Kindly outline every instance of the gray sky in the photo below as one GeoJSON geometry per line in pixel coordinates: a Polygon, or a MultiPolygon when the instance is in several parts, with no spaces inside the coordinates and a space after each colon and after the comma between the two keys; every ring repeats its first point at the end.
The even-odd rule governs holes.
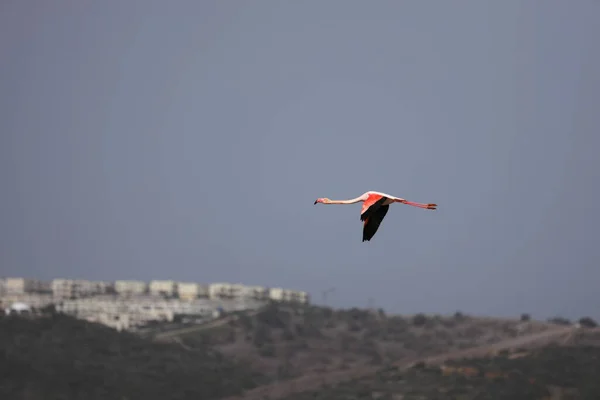
{"type": "Polygon", "coordinates": [[[322,290],[336,286],[331,305],[366,307],[369,297],[390,312],[464,312],[507,316],[527,312],[541,319],[552,315],[600,317],[600,251],[598,230],[600,94],[600,1],[463,1],[204,1],[115,0],[91,2],[6,0],[0,6],[0,275],[100,279],[172,279],[204,282],[227,281],[305,289],[319,302],[322,290]],[[401,205],[393,205],[373,241],[361,243],[360,206],[312,206],[316,197],[352,198],[368,190],[382,191],[414,201],[438,203],[437,213],[401,205]]]}

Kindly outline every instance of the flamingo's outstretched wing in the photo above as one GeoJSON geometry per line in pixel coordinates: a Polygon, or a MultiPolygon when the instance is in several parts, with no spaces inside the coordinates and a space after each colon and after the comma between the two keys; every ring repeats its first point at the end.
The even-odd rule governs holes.
{"type": "Polygon", "coordinates": [[[377,209],[369,213],[371,214],[364,219],[363,233],[363,237],[362,241],[370,241],[377,231],[381,223],[385,217],[389,209],[389,205],[380,205],[377,209]]]}
{"type": "Polygon", "coordinates": [[[361,218],[360,216],[361,221],[365,221],[370,216],[380,208],[387,199],[387,197],[377,194],[369,194],[368,198],[364,201],[361,212],[361,218]]]}

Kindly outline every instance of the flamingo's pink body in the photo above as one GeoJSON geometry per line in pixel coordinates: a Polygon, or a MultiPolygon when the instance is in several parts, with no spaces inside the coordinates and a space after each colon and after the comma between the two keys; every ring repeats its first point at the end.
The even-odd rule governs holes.
{"type": "Polygon", "coordinates": [[[400,203],[421,208],[434,210],[437,209],[437,205],[432,203],[418,203],[405,200],[405,199],[389,195],[385,193],[373,191],[369,191],[356,198],[348,200],[331,200],[327,198],[319,198],[313,203],[332,204],[353,204],[363,201],[361,212],[361,220],[364,221],[363,226],[363,241],[370,241],[378,229],[389,208],[389,205],[393,203],[400,203]]]}

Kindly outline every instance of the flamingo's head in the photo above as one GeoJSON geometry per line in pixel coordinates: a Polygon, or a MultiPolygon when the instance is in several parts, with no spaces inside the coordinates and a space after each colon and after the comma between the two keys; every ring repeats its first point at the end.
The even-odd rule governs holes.
{"type": "Polygon", "coordinates": [[[330,200],[327,198],[319,198],[315,200],[314,205],[316,205],[318,203],[326,203],[330,200]]]}

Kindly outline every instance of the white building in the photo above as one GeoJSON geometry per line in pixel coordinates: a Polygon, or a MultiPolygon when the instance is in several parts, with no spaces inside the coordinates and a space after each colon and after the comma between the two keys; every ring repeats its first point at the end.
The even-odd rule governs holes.
{"type": "Polygon", "coordinates": [[[27,304],[21,302],[17,302],[12,304],[7,308],[5,310],[5,314],[11,314],[15,313],[16,314],[27,313],[31,312],[31,307],[27,304]]]}
{"type": "Polygon", "coordinates": [[[298,291],[289,289],[275,288],[271,288],[269,294],[271,299],[277,301],[290,302],[309,303],[309,298],[308,293],[302,291],[298,291]]]}
{"type": "Polygon", "coordinates": [[[141,281],[127,280],[116,280],[114,286],[114,288],[117,293],[121,295],[139,295],[144,294],[148,291],[148,286],[146,282],[141,281]]]}
{"type": "Polygon", "coordinates": [[[177,285],[177,292],[180,299],[185,300],[192,300],[197,298],[201,298],[208,297],[208,286],[196,283],[186,282],[179,282],[177,285]]]}
{"type": "Polygon", "coordinates": [[[228,298],[239,298],[243,292],[245,288],[245,286],[241,284],[223,283],[213,283],[209,285],[209,296],[211,299],[228,298]]]}
{"type": "Polygon", "coordinates": [[[109,290],[110,284],[106,282],[100,281],[79,280],[69,279],[54,279],[52,282],[52,291],[55,297],[60,298],[71,298],[91,296],[105,294],[109,290]]]}
{"type": "Polygon", "coordinates": [[[79,290],[77,283],[73,280],[67,279],[54,279],[51,284],[52,292],[55,297],[59,299],[64,298],[68,298],[77,297],[79,290]]]}
{"type": "Polygon", "coordinates": [[[4,305],[9,305],[15,303],[23,303],[27,304],[33,308],[39,309],[54,303],[54,299],[51,293],[14,293],[12,294],[6,294],[0,299],[0,303],[4,305]]]}
{"type": "Polygon", "coordinates": [[[173,314],[171,313],[163,318],[154,318],[152,315],[138,312],[125,312],[117,313],[102,312],[83,318],[90,322],[94,322],[103,324],[119,331],[130,330],[144,325],[151,321],[173,321],[173,314]]]}
{"type": "Polygon", "coordinates": [[[175,315],[182,315],[195,316],[211,320],[215,311],[219,309],[219,304],[207,299],[200,299],[189,301],[181,301],[177,299],[161,299],[151,296],[134,296],[129,298],[105,296],[92,297],[61,301],[56,306],[57,311],[85,320],[102,323],[117,329],[129,329],[141,326],[151,321],[173,322],[175,315]]]}
{"type": "Polygon", "coordinates": [[[7,294],[39,293],[46,293],[50,291],[50,283],[38,280],[25,278],[5,278],[4,282],[5,292],[7,294]]]}
{"type": "Polygon", "coordinates": [[[110,293],[114,291],[114,285],[112,282],[102,281],[91,281],[94,286],[94,292],[100,295],[110,293]]]}
{"type": "Polygon", "coordinates": [[[296,294],[297,301],[303,304],[308,304],[310,301],[310,296],[307,292],[303,291],[297,291],[297,296],[296,294]]]}
{"type": "Polygon", "coordinates": [[[242,297],[254,299],[259,299],[264,300],[269,298],[269,289],[265,287],[259,286],[243,286],[241,290],[240,295],[242,297]]]}
{"type": "Polygon", "coordinates": [[[176,293],[176,283],[172,280],[152,280],[149,285],[149,292],[154,295],[159,295],[173,297],[176,293]]]}

